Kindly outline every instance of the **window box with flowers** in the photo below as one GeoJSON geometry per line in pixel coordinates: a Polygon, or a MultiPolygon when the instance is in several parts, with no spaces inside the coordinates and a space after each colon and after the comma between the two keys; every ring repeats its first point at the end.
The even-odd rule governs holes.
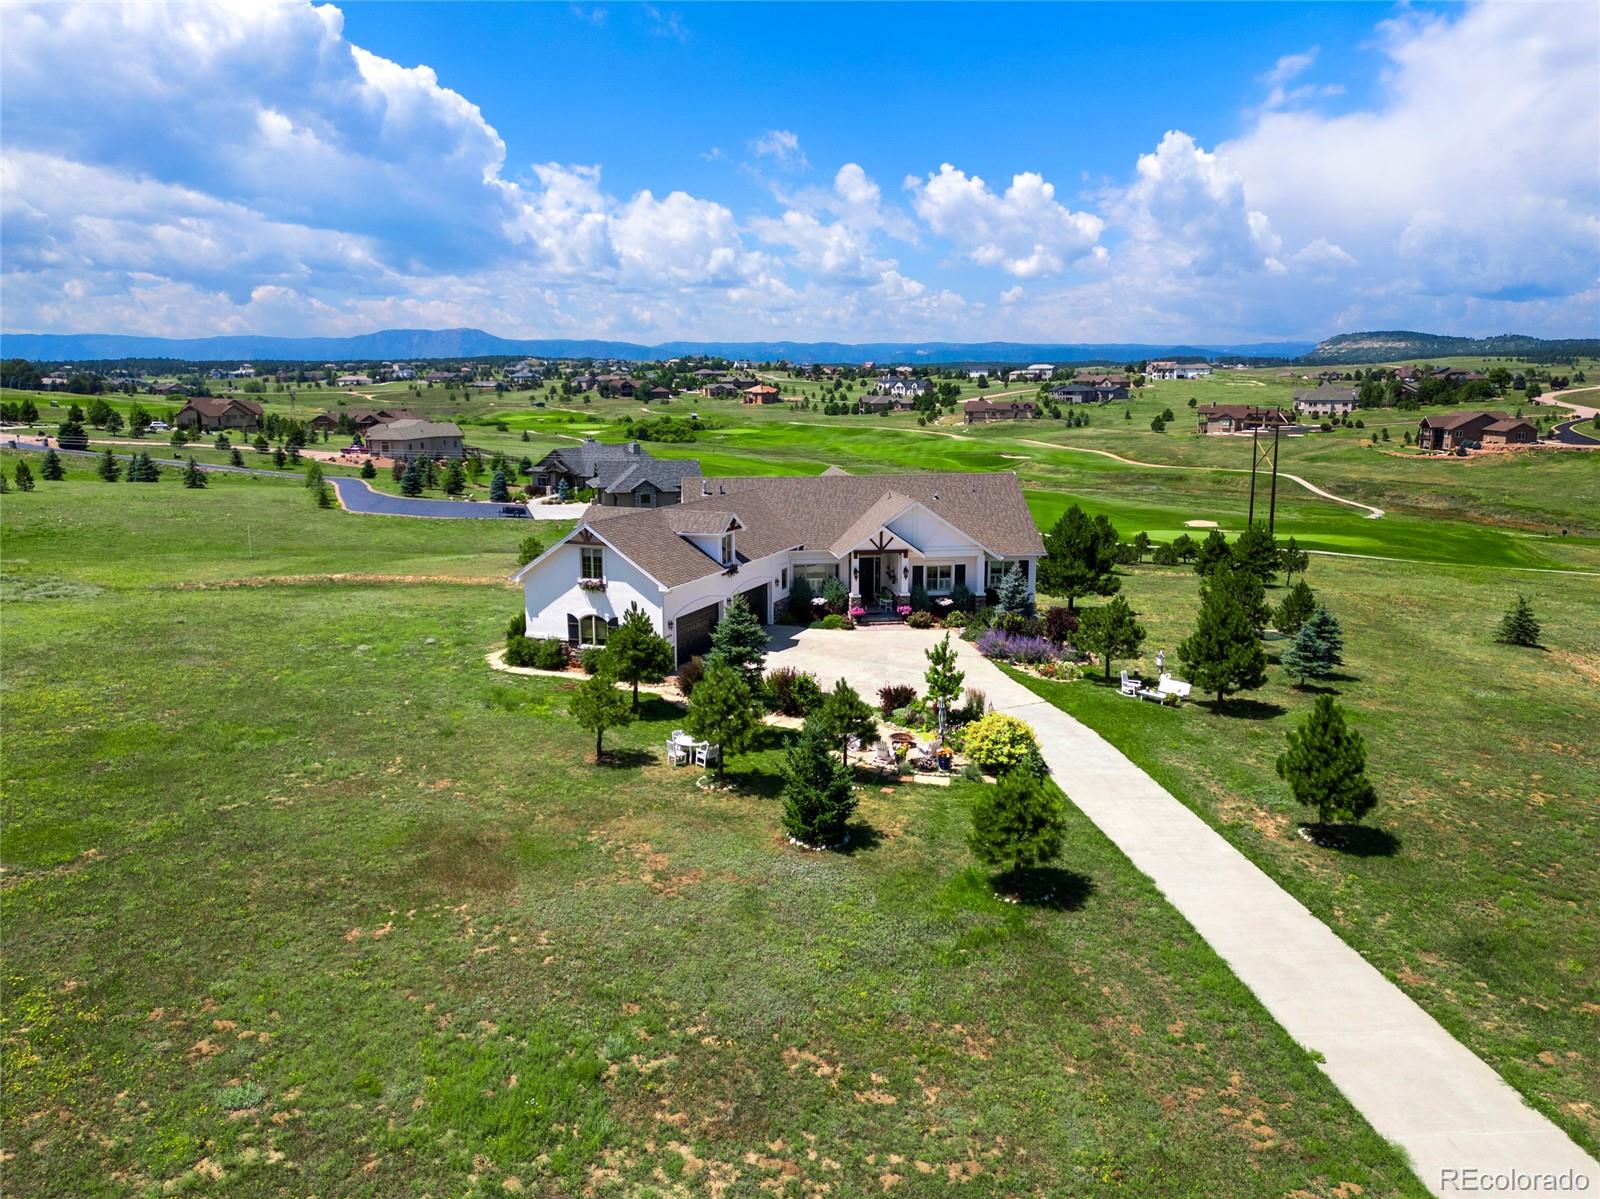
{"type": "Polygon", "coordinates": [[[578,581],[579,588],[585,591],[596,592],[602,592],[606,590],[607,582],[604,578],[580,578],[578,581]]]}

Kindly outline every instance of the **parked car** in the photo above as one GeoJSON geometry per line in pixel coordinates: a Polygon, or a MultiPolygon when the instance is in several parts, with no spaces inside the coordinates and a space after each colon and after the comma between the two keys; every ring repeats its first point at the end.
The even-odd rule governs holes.
{"type": "Polygon", "coordinates": [[[148,430],[155,432],[165,432],[169,430],[169,426],[166,422],[159,420],[154,420],[147,426],[148,430]]]}

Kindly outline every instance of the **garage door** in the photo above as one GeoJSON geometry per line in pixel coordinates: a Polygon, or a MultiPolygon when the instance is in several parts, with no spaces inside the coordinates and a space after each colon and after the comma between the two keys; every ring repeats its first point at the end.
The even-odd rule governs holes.
{"type": "Polygon", "coordinates": [[[676,620],[677,660],[680,664],[696,655],[702,655],[710,648],[712,631],[718,619],[718,604],[714,603],[681,615],[676,620]]]}
{"type": "Polygon", "coordinates": [[[767,583],[758,587],[750,589],[740,593],[763,625],[769,623],[768,595],[769,589],[767,583]]]}

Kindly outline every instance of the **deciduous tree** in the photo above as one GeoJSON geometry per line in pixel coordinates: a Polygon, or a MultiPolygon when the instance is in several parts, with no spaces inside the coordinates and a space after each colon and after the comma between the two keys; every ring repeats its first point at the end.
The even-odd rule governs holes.
{"type": "Polygon", "coordinates": [[[951,641],[951,636],[947,631],[940,641],[924,652],[929,664],[925,676],[929,702],[943,701],[947,712],[961,692],[966,674],[956,666],[957,652],[951,641]]]}

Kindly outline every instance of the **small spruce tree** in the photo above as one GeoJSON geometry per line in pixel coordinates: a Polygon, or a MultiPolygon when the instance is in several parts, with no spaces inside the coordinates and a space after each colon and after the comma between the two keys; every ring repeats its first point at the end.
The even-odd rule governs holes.
{"type": "Polygon", "coordinates": [[[62,481],[65,476],[64,466],[60,457],[53,447],[45,452],[41,465],[41,477],[47,481],[62,481]]]}
{"type": "Polygon", "coordinates": [[[240,450],[236,447],[230,450],[229,465],[235,467],[244,467],[244,461],[240,450]]]}
{"type": "Polygon", "coordinates": [[[122,470],[118,461],[110,448],[105,448],[96,460],[96,474],[103,480],[107,482],[116,482],[121,478],[122,470]]]}
{"type": "Polygon", "coordinates": [[[1046,555],[1038,561],[1038,585],[1048,595],[1065,597],[1071,610],[1077,598],[1092,595],[1111,596],[1120,589],[1121,581],[1114,572],[1120,539],[1114,527],[1103,514],[1091,519],[1077,504],[1068,508],[1044,537],[1046,555]]]}
{"type": "Polygon", "coordinates": [[[712,634],[712,647],[705,657],[707,668],[714,661],[723,662],[738,671],[749,686],[758,686],[763,675],[769,636],[743,596],[735,595],[728,603],[712,634]]]}
{"type": "Polygon", "coordinates": [[[632,710],[637,712],[639,704],[639,682],[663,678],[674,667],[673,646],[658,634],[649,616],[636,603],[630,605],[621,622],[608,636],[605,652],[607,662],[618,680],[630,684],[632,691],[632,710]]]}
{"type": "Polygon", "coordinates": [[[17,490],[23,492],[32,492],[35,488],[35,482],[31,468],[25,460],[19,459],[16,464],[14,478],[17,490]]]}
{"type": "Polygon", "coordinates": [[[1316,808],[1319,826],[1358,823],[1377,802],[1376,790],[1365,775],[1366,753],[1362,734],[1348,727],[1342,710],[1329,695],[1320,696],[1300,727],[1286,732],[1287,750],[1276,761],[1277,774],[1287,782],[1297,802],[1316,808]]]}
{"type": "Polygon", "coordinates": [[[1305,574],[1309,564],[1309,555],[1298,546],[1296,539],[1291,536],[1279,553],[1279,564],[1285,576],[1285,583],[1290,582],[1295,574],[1305,574]]]}
{"type": "Polygon", "coordinates": [[[614,678],[603,669],[585,680],[574,693],[569,708],[570,715],[579,727],[595,732],[595,762],[599,763],[603,756],[603,736],[607,730],[628,725],[635,719],[626,694],[616,690],[614,678]]]}
{"type": "Polygon", "coordinates": [[[972,809],[972,827],[967,840],[971,850],[981,863],[1000,871],[1007,890],[1014,894],[1020,885],[1022,870],[1040,867],[1058,858],[1064,845],[1066,826],[1065,815],[1056,791],[1027,770],[1013,770],[1003,774],[996,785],[984,789],[972,809]]]}
{"type": "Polygon", "coordinates": [[[997,593],[996,612],[1001,615],[1028,616],[1032,614],[1034,603],[1027,586],[1026,569],[1020,564],[1014,564],[1002,574],[997,593]]]}
{"type": "Polygon", "coordinates": [[[1289,647],[1282,653],[1281,664],[1287,673],[1299,680],[1298,685],[1303,687],[1308,679],[1324,679],[1331,675],[1335,667],[1341,665],[1343,644],[1342,631],[1337,621],[1325,607],[1318,607],[1314,613],[1302,623],[1289,647]]]}
{"type": "Polygon", "coordinates": [[[304,486],[310,490],[315,490],[323,484],[324,474],[321,464],[313,459],[306,467],[304,481],[304,486]]]}
{"type": "Polygon", "coordinates": [[[783,827],[789,836],[808,846],[820,847],[838,844],[857,805],[849,767],[831,757],[828,735],[814,716],[805,722],[798,737],[788,744],[782,769],[783,827]]]}
{"type": "Polygon", "coordinates": [[[411,459],[406,463],[401,480],[401,495],[409,497],[418,497],[422,495],[423,487],[423,477],[422,470],[419,465],[420,459],[411,459]]]}
{"type": "Polygon", "coordinates": [[[693,736],[720,746],[716,769],[718,778],[722,777],[727,754],[746,749],[754,739],[764,714],[760,700],[741,672],[724,661],[712,661],[708,656],[700,681],[694,686],[684,726],[693,736]]]}
{"type": "Polygon", "coordinates": [[[489,498],[491,502],[500,503],[508,503],[510,499],[506,476],[504,470],[497,470],[492,474],[489,490],[489,498]]]}
{"type": "Polygon", "coordinates": [[[376,468],[370,457],[363,462],[358,475],[363,479],[369,480],[375,478],[377,474],[376,468]]]}
{"type": "Polygon", "coordinates": [[[1317,606],[1312,588],[1302,579],[1290,588],[1274,612],[1273,624],[1277,631],[1293,637],[1316,610],[1317,606]]]}
{"type": "Polygon", "coordinates": [[[313,493],[315,505],[318,509],[332,509],[337,507],[331,485],[324,481],[319,483],[313,493]]]}
{"type": "Polygon", "coordinates": [[[1496,640],[1506,644],[1528,647],[1538,647],[1541,633],[1541,626],[1524,595],[1519,593],[1514,604],[1504,615],[1499,625],[1496,640]]]}
{"type": "Polygon", "coordinates": [[[182,476],[183,485],[190,489],[203,489],[207,487],[208,483],[205,473],[191,456],[188,460],[182,476]]]}

